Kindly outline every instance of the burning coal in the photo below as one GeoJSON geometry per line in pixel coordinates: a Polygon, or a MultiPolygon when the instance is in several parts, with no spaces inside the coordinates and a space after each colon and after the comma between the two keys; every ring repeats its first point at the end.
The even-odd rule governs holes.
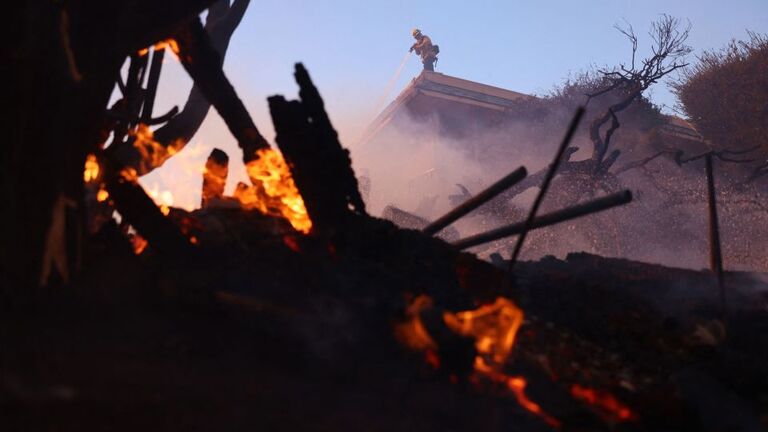
{"type": "MultiPolygon", "coordinates": [[[[513,394],[520,406],[543,419],[549,426],[558,427],[560,422],[546,412],[526,395],[525,390],[527,383],[524,377],[507,375],[503,371],[506,362],[512,351],[518,331],[523,322],[524,312],[507,298],[498,297],[494,303],[483,305],[473,310],[454,312],[445,311],[442,315],[443,324],[457,335],[473,339],[476,352],[471,380],[477,382],[482,379],[504,386],[513,394]]],[[[405,345],[414,350],[424,352],[426,361],[434,367],[440,367],[440,359],[438,353],[438,344],[430,334],[420,315],[433,306],[432,299],[427,296],[417,296],[406,309],[407,319],[395,326],[395,336],[405,345]]]]}

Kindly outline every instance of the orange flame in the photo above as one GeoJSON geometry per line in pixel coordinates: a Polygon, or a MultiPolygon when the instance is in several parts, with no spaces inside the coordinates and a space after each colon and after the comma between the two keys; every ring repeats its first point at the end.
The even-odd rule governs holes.
{"type": "Polygon", "coordinates": [[[475,338],[475,343],[478,354],[490,359],[497,365],[502,365],[508,357],[514,344],[516,335],[522,323],[524,314],[519,308],[506,298],[500,297],[492,304],[482,306],[475,310],[453,313],[445,312],[443,318],[447,326],[458,334],[475,338]]]}
{"type": "Polygon", "coordinates": [[[555,428],[559,428],[561,424],[559,420],[550,415],[543,410],[540,405],[531,400],[524,391],[528,383],[523,377],[515,376],[510,376],[497,371],[477,358],[475,364],[475,370],[490,380],[505,386],[512,392],[520,406],[543,419],[546,423],[555,428]]]}
{"type": "Polygon", "coordinates": [[[396,338],[406,346],[416,351],[434,352],[437,348],[437,344],[429,334],[419,316],[421,312],[432,307],[433,303],[432,299],[425,295],[421,295],[414,298],[412,302],[407,306],[406,310],[407,320],[396,324],[394,328],[396,338]]]}
{"type": "MultiPolygon", "coordinates": [[[[93,154],[88,154],[86,158],[84,172],[84,182],[93,184],[97,182],[100,174],[100,168],[97,157],[93,154]]],[[[99,202],[103,202],[107,200],[110,194],[107,192],[103,183],[98,185],[99,188],[96,193],[96,200],[99,202]]]]}
{"type": "Polygon", "coordinates": [[[575,383],[571,388],[571,394],[574,398],[590,404],[606,419],[614,422],[627,421],[636,419],[635,413],[628,407],[619,402],[614,396],[609,393],[590,388],[583,387],[575,383]]]}
{"type": "MultiPolygon", "coordinates": [[[[151,47],[155,50],[160,50],[169,47],[178,61],[178,57],[180,50],[177,41],[174,39],[170,38],[156,43],[151,47]]],[[[137,52],[138,56],[142,57],[148,54],[150,48],[146,47],[141,49],[137,52]]]]}
{"type": "Polygon", "coordinates": [[[169,47],[174,55],[177,59],[180,52],[179,46],[176,40],[172,38],[170,38],[159,42],[152,46],[154,50],[157,50],[163,49],[169,47]]]}
{"type": "MultiPolygon", "coordinates": [[[[505,375],[501,370],[510,354],[524,317],[523,311],[507,298],[500,297],[492,304],[484,305],[474,310],[457,312],[443,312],[443,319],[447,327],[457,334],[474,338],[477,352],[474,363],[474,370],[476,374],[509,389],[523,408],[543,419],[549,425],[556,428],[560,426],[560,421],[549,415],[536,403],[526,396],[525,389],[527,382],[523,377],[505,375]]],[[[424,351],[428,362],[437,368],[440,359],[436,356],[437,344],[429,334],[420,317],[421,312],[432,307],[432,298],[422,295],[413,299],[406,309],[407,320],[395,325],[395,335],[403,344],[417,351],[424,351]]]]}
{"type": "MultiPolygon", "coordinates": [[[[447,327],[457,334],[474,338],[478,356],[475,363],[480,362],[489,368],[503,365],[511,352],[518,331],[522,323],[524,315],[522,311],[508,299],[499,296],[493,304],[484,305],[474,310],[458,312],[443,312],[443,319],[447,327]]],[[[420,313],[432,307],[433,301],[429,296],[421,295],[414,298],[406,309],[407,321],[395,325],[395,335],[402,343],[411,348],[418,351],[433,350],[437,348],[437,343],[432,339],[420,318],[420,313]]]]}
{"type": "Polygon", "coordinates": [[[84,170],[84,182],[95,182],[98,178],[100,171],[100,169],[97,158],[94,154],[88,154],[86,158],[84,170]]]}
{"type": "Polygon", "coordinates": [[[109,197],[109,193],[104,189],[102,184],[102,187],[97,191],[96,198],[98,202],[102,202],[106,201],[109,197]]]}
{"type": "Polygon", "coordinates": [[[152,198],[155,203],[160,209],[163,215],[167,216],[170,212],[170,207],[174,205],[174,197],[171,191],[166,190],[160,191],[156,184],[147,191],[148,195],[152,198]]]}
{"type": "Polygon", "coordinates": [[[274,149],[262,149],[257,152],[258,159],[249,162],[246,166],[247,173],[254,185],[237,188],[234,195],[245,208],[256,209],[267,215],[284,217],[296,230],[306,234],[311,231],[312,225],[303,200],[293,180],[290,170],[281,153],[274,149]]]}
{"type": "Polygon", "coordinates": [[[178,139],[167,146],[161,144],[154,139],[153,131],[145,124],[139,123],[134,130],[129,132],[130,136],[134,137],[133,145],[142,157],[142,164],[146,165],[150,168],[155,168],[160,166],[167,160],[183,148],[185,143],[183,139],[178,139]]]}

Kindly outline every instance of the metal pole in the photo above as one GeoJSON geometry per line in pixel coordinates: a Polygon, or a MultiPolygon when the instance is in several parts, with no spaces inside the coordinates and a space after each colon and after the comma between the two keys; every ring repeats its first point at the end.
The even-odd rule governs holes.
{"type": "Polygon", "coordinates": [[[471,212],[492,199],[526,177],[527,173],[525,167],[520,167],[473,197],[464,202],[422,229],[422,232],[428,235],[434,235],[452,223],[471,212]]]}
{"type": "Polygon", "coordinates": [[[528,230],[541,228],[601,211],[631,202],[632,196],[629,190],[619,192],[568,208],[555,211],[536,218],[531,223],[524,222],[520,222],[512,224],[462,239],[451,244],[459,249],[464,249],[503,238],[522,233],[528,230]]]}
{"type": "Polygon", "coordinates": [[[710,263],[710,269],[715,274],[720,297],[721,308],[721,312],[724,316],[726,312],[726,300],[720,236],[719,231],[719,226],[714,179],[712,157],[712,153],[708,153],[705,158],[705,163],[707,179],[708,199],[709,227],[710,263]]]}
{"type": "Polygon", "coordinates": [[[543,181],[538,194],[535,199],[524,225],[524,227],[516,243],[509,262],[508,272],[512,271],[525,240],[529,227],[533,222],[536,216],[537,211],[545,196],[550,184],[556,173],[561,161],[562,156],[569,144],[576,130],[585,111],[585,108],[580,106],[577,110],[560,145],[543,181]]]}

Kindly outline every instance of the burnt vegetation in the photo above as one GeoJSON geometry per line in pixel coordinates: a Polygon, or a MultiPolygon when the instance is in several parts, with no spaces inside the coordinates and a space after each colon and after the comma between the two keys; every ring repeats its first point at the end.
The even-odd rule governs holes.
{"type": "MultiPolygon", "coordinates": [[[[768,262],[759,247],[768,240],[762,232],[751,228],[766,223],[766,189],[761,179],[765,166],[763,126],[766,121],[763,89],[765,41],[760,35],[752,34],[749,41],[733,42],[727,49],[707,52],[694,59],[687,43],[690,24],[665,15],[652,25],[647,37],[638,36],[628,23],[615,28],[629,43],[629,60],[614,67],[594,68],[573,76],[543,97],[523,99],[510,109],[517,123],[511,126],[510,146],[532,141],[535,147],[559,139],[555,132],[566,124],[570,115],[581,103],[586,105],[585,121],[589,125],[579,130],[572,145],[566,151],[549,198],[543,204],[547,211],[603,193],[613,193],[625,187],[634,191],[636,200],[631,209],[620,209],[611,215],[596,217],[534,233],[526,256],[559,255],[578,248],[600,254],[654,261],[672,260],[677,265],[689,266],[706,262],[704,238],[707,202],[704,158],[711,153],[717,175],[717,199],[723,214],[725,261],[744,269],[765,269],[768,262]],[[668,82],[679,97],[682,110],[689,121],[666,114],[648,99],[648,91],[668,82]],[[645,43],[650,54],[645,57],[637,55],[645,43]],[[658,252],[649,245],[660,245],[658,252]]],[[[479,226],[494,226],[523,217],[525,199],[518,198],[541,184],[548,167],[543,167],[473,214],[479,226]]],[[[459,193],[450,197],[454,205],[472,196],[474,191],[460,184],[459,193]]],[[[511,244],[501,242],[476,251],[506,253],[511,244]]]]}

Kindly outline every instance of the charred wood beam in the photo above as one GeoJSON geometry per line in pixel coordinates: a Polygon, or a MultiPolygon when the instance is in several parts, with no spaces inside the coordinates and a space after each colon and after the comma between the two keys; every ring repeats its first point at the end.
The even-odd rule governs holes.
{"type": "MultiPolygon", "coordinates": [[[[127,179],[121,174],[109,176],[106,180],[106,187],[117,211],[151,246],[159,252],[179,256],[184,256],[191,253],[192,245],[172,220],[164,216],[158,207],[141,186],[134,180],[127,179]]],[[[118,167],[112,165],[110,173],[120,173],[118,167]]]]}
{"type": "MultiPolygon", "coordinates": [[[[567,130],[565,135],[558,148],[555,156],[540,187],[540,189],[532,205],[524,226],[526,227],[533,223],[536,216],[537,211],[543,200],[563,158],[563,155],[568,147],[585,111],[584,107],[579,107],[576,112],[567,130]]],[[[508,271],[511,272],[522,248],[529,229],[525,228],[520,234],[514,248],[510,259],[508,271]]]]}
{"type": "Polygon", "coordinates": [[[243,161],[247,163],[257,158],[256,151],[270,147],[258,130],[246,108],[224,73],[221,62],[221,57],[211,43],[207,33],[199,19],[195,19],[176,35],[176,39],[180,49],[180,58],[183,65],[207,100],[211,103],[220,115],[235,138],[243,152],[243,161]]]}
{"type": "Polygon", "coordinates": [[[176,115],[178,114],[179,110],[177,106],[175,106],[166,113],[158,117],[148,119],[142,123],[144,123],[149,126],[165,123],[172,119],[176,115]]]}
{"type": "MultiPolygon", "coordinates": [[[[202,91],[199,85],[195,83],[190,91],[182,110],[169,122],[155,131],[154,137],[157,142],[166,146],[181,142],[185,143],[190,141],[202,124],[210,109],[211,104],[202,91]]],[[[222,67],[232,34],[240,22],[250,2],[249,0],[235,0],[230,7],[228,4],[229,0],[219,0],[209,9],[209,13],[206,19],[205,29],[208,33],[211,44],[220,55],[219,63],[222,67]]]]}
{"type": "Polygon", "coordinates": [[[206,162],[205,169],[203,176],[203,181],[201,197],[201,207],[206,208],[211,201],[217,199],[221,199],[223,195],[228,175],[228,169],[229,157],[225,152],[215,147],[210,154],[206,162]]]}
{"type": "Polygon", "coordinates": [[[149,68],[149,74],[146,88],[144,94],[142,111],[141,116],[141,121],[144,123],[149,123],[152,119],[152,113],[161,71],[165,52],[165,48],[153,50],[152,59],[149,68]]]}
{"type": "MultiPolygon", "coordinates": [[[[192,138],[200,128],[210,109],[211,104],[202,91],[198,84],[194,83],[189,93],[186,101],[181,111],[176,108],[162,116],[155,118],[143,115],[141,121],[147,125],[166,124],[154,131],[154,139],[159,145],[167,147],[173,145],[175,153],[181,150],[192,138]]],[[[236,0],[230,5],[228,0],[219,0],[210,7],[206,18],[205,29],[209,36],[210,43],[219,54],[219,66],[222,66],[232,34],[241,20],[251,0],[236,0]]],[[[145,175],[162,165],[153,166],[142,162],[142,155],[133,145],[133,140],[129,139],[124,142],[118,144],[117,148],[111,150],[116,158],[124,165],[136,169],[138,176],[145,175]]],[[[152,67],[146,93],[145,111],[151,112],[151,106],[154,96],[150,95],[157,84],[152,82],[152,71],[161,69],[152,67]],[[147,110],[146,102],[150,104],[147,110]]]]}
{"type": "Polygon", "coordinates": [[[630,191],[626,190],[621,192],[616,193],[568,208],[548,213],[536,218],[529,223],[525,222],[519,222],[498,228],[457,241],[452,245],[460,249],[464,249],[526,232],[533,229],[538,229],[594,213],[605,210],[631,202],[632,196],[630,191]]]}
{"type": "Polygon", "coordinates": [[[112,145],[118,145],[123,142],[125,136],[137,118],[141,107],[141,94],[142,72],[146,65],[146,57],[135,55],[131,55],[122,100],[113,107],[117,110],[118,120],[113,131],[112,145]]]}
{"type": "Polygon", "coordinates": [[[312,123],[312,129],[318,134],[325,147],[325,156],[332,167],[339,170],[335,178],[344,195],[347,205],[355,214],[366,214],[365,204],[360,194],[356,177],[352,168],[351,161],[348,150],[344,149],[338,139],[338,134],[331,124],[324,107],[324,102],[317,89],[314,85],[307,71],[302,64],[298,63],[295,67],[295,79],[300,88],[299,93],[303,106],[306,110],[312,123]]]}
{"type": "MultiPolygon", "coordinates": [[[[141,56],[134,54],[131,57],[126,86],[127,96],[126,95],[128,114],[131,119],[138,119],[143,99],[142,95],[143,91],[142,86],[147,65],[147,56],[141,56]]],[[[129,127],[133,126],[133,122],[127,126],[129,127]]]]}
{"type": "Polygon", "coordinates": [[[527,171],[524,167],[520,167],[476,195],[470,198],[424,228],[422,232],[428,235],[434,235],[452,223],[468,214],[483,205],[526,177],[527,171]]]}
{"type": "Polygon", "coordinates": [[[323,101],[312,82],[306,70],[301,64],[296,64],[295,77],[300,89],[300,101],[288,101],[281,96],[273,96],[268,99],[271,114],[277,135],[276,141],[291,170],[292,175],[304,201],[308,213],[313,222],[313,230],[317,232],[332,233],[342,228],[345,221],[350,214],[365,215],[365,206],[358,189],[357,180],[352,169],[349,152],[342,147],[325,111],[323,101]]]}

